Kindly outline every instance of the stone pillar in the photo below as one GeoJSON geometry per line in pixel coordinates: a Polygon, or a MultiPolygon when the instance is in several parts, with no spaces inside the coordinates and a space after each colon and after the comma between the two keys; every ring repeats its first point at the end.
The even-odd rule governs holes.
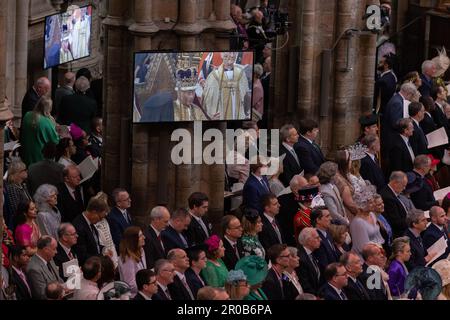
{"type": "Polygon", "coordinates": [[[13,113],[17,115],[21,115],[21,102],[27,90],[27,85],[28,41],[28,29],[29,7],[29,0],[17,0],[16,15],[16,33],[15,56],[15,64],[16,68],[15,73],[15,97],[13,107],[13,113]]]}

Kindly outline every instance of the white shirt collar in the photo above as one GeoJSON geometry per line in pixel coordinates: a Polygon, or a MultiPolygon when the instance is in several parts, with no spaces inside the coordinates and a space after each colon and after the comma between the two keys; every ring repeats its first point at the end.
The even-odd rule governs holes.
{"type": "Polygon", "coordinates": [[[189,212],[190,214],[192,218],[193,218],[198,221],[202,220],[201,219],[201,218],[197,216],[190,211],[189,212]]]}
{"type": "Polygon", "coordinates": [[[91,224],[92,224],[86,216],[86,212],[83,212],[82,214],[86,221],[89,227],[91,224]]]}
{"type": "Polygon", "coordinates": [[[441,231],[445,230],[444,229],[444,227],[442,226],[436,225],[438,224],[432,223],[441,231]]]}
{"type": "Polygon", "coordinates": [[[65,184],[67,188],[70,192],[72,195],[75,191],[75,189],[71,187],[66,183],[65,184]]]}
{"type": "Polygon", "coordinates": [[[306,137],[307,136],[301,135],[304,139],[305,139],[310,143],[311,143],[312,145],[313,141],[306,137]]]}
{"type": "Polygon", "coordinates": [[[47,265],[48,261],[47,261],[37,253],[36,252],[36,256],[41,260],[42,260],[43,263],[47,265]]]}
{"type": "Polygon", "coordinates": [[[165,292],[168,288],[168,287],[162,284],[158,281],[157,280],[157,285],[161,287],[161,289],[165,292]]]}
{"type": "Polygon", "coordinates": [[[374,162],[375,160],[375,155],[369,152],[365,152],[374,162]]]}
{"type": "Polygon", "coordinates": [[[338,294],[340,296],[342,292],[342,290],[337,288],[334,286],[329,282],[328,283],[338,294]]]}
{"type": "Polygon", "coordinates": [[[230,240],[228,237],[228,236],[225,235],[224,237],[233,247],[236,243],[237,245],[237,241],[230,240]]]}
{"type": "Polygon", "coordinates": [[[71,249],[67,247],[60,242],[59,243],[60,245],[63,249],[67,255],[68,255],[71,250],[71,249]]]}
{"type": "Polygon", "coordinates": [[[151,297],[147,296],[143,291],[139,291],[139,295],[140,293],[144,298],[146,300],[152,300],[151,297]]]}
{"type": "Polygon", "coordinates": [[[392,74],[394,77],[396,81],[396,83],[397,81],[398,83],[397,78],[395,74],[392,69],[390,69],[384,72],[380,75],[380,78],[389,73],[393,73],[392,74]]]}
{"type": "Polygon", "coordinates": [[[160,232],[152,225],[150,223],[150,227],[153,229],[157,236],[159,236],[160,232]]]}
{"type": "Polygon", "coordinates": [[[271,224],[275,219],[264,212],[264,216],[268,219],[271,224]]]}
{"type": "Polygon", "coordinates": [[[304,245],[303,247],[305,250],[308,256],[312,254],[312,251],[306,247],[304,245]]]}
{"type": "Polygon", "coordinates": [[[183,281],[185,279],[185,275],[184,274],[180,272],[175,270],[175,273],[180,279],[181,280],[183,281]]]}
{"type": "Polygon", "coordinates": [[[262,176],[260,177],[256,175],[253,173],[251,173],[254,177],[258,179],[260,182],[263,181],[263,177],[262,176]]]}
{"type": "Polygon", "coordinates": [[[401,137],[404,142],[408,145],[409,139],[410,138],[403,136],[405,135],[400,134],[401,137]]]}
{"type": "Polygon", "coordinates": [[[419,122],[415,119],[416,118],[410,117],[413,122],[416,123],[417,126],[419,126],[419,122]]]}
{"type": "Polygon", "coordinates": [[[281,144],[287,149],[289,150],[287,151],[293,152],[294,150],[294,148],[288,144],[284,142],[281,144]]]}
{"type": "Polygon", "coordinates": [[[400,195],[396,193],[388,183],[388,186],[390,189],[394,194],[395,195],[398,197],[400,195]]]}
{"type": "Polygon", "coordinates": [[[118,207],[115,207],[123,214],[121,215],[125,215],[127,213],[127,209],[122,209],[118,207]]]}

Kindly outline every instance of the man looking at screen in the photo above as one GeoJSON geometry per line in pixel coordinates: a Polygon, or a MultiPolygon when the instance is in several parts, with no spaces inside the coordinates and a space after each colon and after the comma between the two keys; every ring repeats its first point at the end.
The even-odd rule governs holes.
{"type": "Polygon", "coordinates": [[[223,120],[244,119],[248,118],[244,108],[244,103],[246,95],[249,90],[249,86],[247,78],[244,71],[244,68],[235,64],[237,56],[237,52],[223,52],[221,55],[223,62],[218,68],[210,73],[207,78],[203,95],[203,106],[213,120],[223,120]]]}
{"type": "Polygon", "coordinates": [[[177,92],[177,99],[174,103],[174,121],[193,121],[210,120],[201,107],[195,104],[194,100],[196,96],[195,91],[197,83],[198,75],[196,67],[191,67],[185,69],[181,68],[177,70],[176,76],[177,84],[175,89],[177,92]]]}

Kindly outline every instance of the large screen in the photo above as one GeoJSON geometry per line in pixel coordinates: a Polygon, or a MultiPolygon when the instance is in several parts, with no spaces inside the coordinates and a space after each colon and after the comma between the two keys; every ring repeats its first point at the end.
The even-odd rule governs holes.
{"type": "Polygon", "coordinates": [[[90,46],[92,7],[88,6],[82,7],[70,6],[66,12],[45,17],[44,52],[44,69],[50,68],[65,63],[89,56],[90,54],[90,46]]]}
{"type": "Polygon", "coordinates": [[[252,100],[254,52],[248,51],[222,51],[218,52],[135,52],[134,62],[133,123],[139,123],[197,121],[250,120],[252,100]]]}

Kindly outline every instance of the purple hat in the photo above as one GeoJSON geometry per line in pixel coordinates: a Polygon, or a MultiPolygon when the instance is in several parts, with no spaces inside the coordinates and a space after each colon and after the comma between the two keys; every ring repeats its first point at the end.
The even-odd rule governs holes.
{"type": "Polygon", "coordinates": [[[71,122],[69,130],[73,140],[75,141],[78,140],[83,137],[83,130],[75,124],[71,122]]]}

